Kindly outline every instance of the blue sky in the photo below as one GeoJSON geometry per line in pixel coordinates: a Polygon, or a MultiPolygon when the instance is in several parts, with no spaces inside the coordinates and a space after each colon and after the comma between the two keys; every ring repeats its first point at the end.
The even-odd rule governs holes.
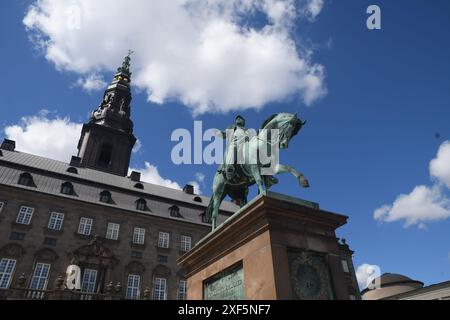
{"type": "MultiPolygon", "coordinates": [[[[450,210],[445,178],[430,177],[430,161],[436,157],[440,146],[450,139],[450,41],[450,3],[444,0],[426,1],[349,1],[325,0],[318,15],[310,13],[292,19],[292,25],[284,25],[285,19],[271,20],[264,12],[242,13],[235,24],[252,28],[263,35],[263,26],[280,23],[281,32],[294,42],[299,55],[293,58],[308,62],[310,72],[320,81],[321,87],[310,86],[305,90],[296,89],[296,83],[306,81],[302,75],[288,81],[284,78],[289,72],[275,74],[273,83],[255,83],[255,92],[242,87],[232,72],[212,83],[217,84],[205,97],[199,98],[191,93],[208,84],[201,70],[190,78],[179,63],[190,54],[172,61],[157,60],[166,52],[155,53],[155,59],[136,52],[138,69],[132,111],[136,135],[142,143],[141,149],[133,155],[132,168],[145,168],[145,161],[157,167],[159,176],[182,185],[196,179],[197,172],[205,175],[205,182],[197,181],[204,194],[209,194],[216,166],[198,165],[173,166],[170,156],[174,143],[170,141],[171,132],[178,128],[192,129],[194,119],[203,121],[204,128],[226,128],[239,112],[246,118],[248,127],[258,128],[265,119],[275,112],[296,112],[309,123],[292,142],[289,149],[282,152],[281,160],[305,173],[311,184],[310,190],[300,189],[292,176],[283,176],[275,191],[318,202],[323,209],[350,216],[348,225],[338,231],[338,236],[344,237],[355,251],[354,262],[356,267],[364,263],[379,265],[382,272],[401,273],[429,284],[450,280],[450,222],[444,214],[450,210]],[[392,205],[399,195],[412,193],[415,186],[440,187],[440,203],[444,213],[440,221],[431,221],[423,211],[413,225],[405,227],[406,213],[395,221],[389,222],[374,219],[374,211],[384,205],[392,205]],[[366,27],[366,9],[371,4],[379,4],[382,14],[382,30],[369,31],[366,27]],[[254,100],[245,100],[243,95],[267,92],[273,95],[254,100]],[[161,69],[147,69],[153,75],[160,71],[162,77],[148,76],[145,65],[153,66],[160,61],[161,69]],[[161,86],[162,79],[179,92],[172,95],[161,86]],[[180,69],[180,74],[171,78],[165,74],[180,69]],[[205,100],[216,102],[217,106],[203,105],[205,100]],[[279,82],[291,89],[275,88],[279,82]],[[313,68],[319,65],[323,68],[323,74],[313,68]],[[227,99],[234,93],[238,102],[227,99]],[[218,93],[222,85],[226,94],[218,93]],[[185,76],[186,82],[177,81],[185,76]]],[[[102,89],[87,91],[75,83],[93,73],[108,82],[129,47],[140,52],[161,47],[165,41],[180,50],[179,38],[144,32],[142,37],[135,36],[108,51],[96,48],[96,26],[91,27],[88,44],[68,37],[67,43],[81,48],[70,53],[93,52],[82,57],[90,63],[72,61],[61,63],[62,58],[45,55],[28,37],[36,32],[26,30],[23,21],[31,1],[6,1],[0,13],[1,63],[0,137],[5,137],[5,128],[17,125],[26,127],[21,118],[35,116],[51,120],[67,117],[74,123],[83,123],[102,98],[102,89]],[[46,108],[50,113],[38,116],[46,108]]],[[[57,31],[51,35],[66,49],[64,39],[57,31]]],[[[238,55],[236,60],[223,63],[251,65],[251,60],[241,61],[238,55]]],[[[113,35],[120,32],[120,25],[103,29],[113,35]]],[[[264,34],[259,40],[264,44],[270,35],[264,34]]],[[[307,0],[293,2],[301,8],[307,0]]],[[[242,46],[239,52],[246,52],[248,46],[242,46]]],[[[292,58],[292,51],[286,50],[287,57],[292,58]]],[[[138,25],[132,32],[140,35],[138,25]]],[[[280,65],[289,71],[292,65],[280,65]]],[[[238,42],[243,38],[230,37],[238,42]]]]}

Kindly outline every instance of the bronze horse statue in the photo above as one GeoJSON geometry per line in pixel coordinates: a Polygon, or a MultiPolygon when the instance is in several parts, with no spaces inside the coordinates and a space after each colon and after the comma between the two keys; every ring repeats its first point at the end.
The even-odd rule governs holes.
{"type": "Polygon", "coordinates": [[[217,220],[221,203],[227,195],[231,197],[233,201],[242,207],[247,204],[247,199],[249,187],[255,184],[258,186],[259,194],[263,193],[279,181],[271,175],[274,175],[285,173],[290,173],[296,177],[303,188],[309,188],[309,183],[302,173],[289,166],[277,163],[273,163],[273,159],[266,163],[262,161],[259,150],[267,150],[271,147],[277,147],[280,149],[287,149],[292,138],[297,135],[306,122],[299,119],[296,114],[280,113],[272,116],[263,123],[261,131],[246,141],[240,143],[246,143],[246,155],[243,162],[232,164],[234,175],[231,179],[225,172],[223,164],[215,174],[213,189],[213,195],[207,208],[205,213],[207,221],[212,223],[212,230],[217,229],[217,220]],[[262,175],[262,169],[271,167],[271,174],[269,175],[262,175]],[[274,130],[278,133],[275,136],[271,134],[274,130]]]}

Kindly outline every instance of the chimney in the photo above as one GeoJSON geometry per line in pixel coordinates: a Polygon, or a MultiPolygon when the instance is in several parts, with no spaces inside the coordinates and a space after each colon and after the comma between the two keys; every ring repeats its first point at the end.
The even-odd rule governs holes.
{"type": "Polygon", "coordinates": [[[70,164],[71,166],[76,167],[80,167],[81,165],[81,158],[76,156],[72,156],[72,158],[70,164]]]}
{"type": "Polygon", "coordinates": [[[194,195],[194,186],[188,184],[183,188],[183,192],[185,192],[185,193],[190,195],[194,195]]]}
{"type": "Polygon", "coordinates": [[[132,171],[131,176],[130,174],[130,179],[135,182],[140,182],[141,178],[141,174],[140,172],[132,171]]]}
{"type": "Polygon", "coordinates": [[[1,146],[1,149],[9,151],[14,151],[16,146],[15,141],[7,139],[4,139],[4,140],[1,146]]]}

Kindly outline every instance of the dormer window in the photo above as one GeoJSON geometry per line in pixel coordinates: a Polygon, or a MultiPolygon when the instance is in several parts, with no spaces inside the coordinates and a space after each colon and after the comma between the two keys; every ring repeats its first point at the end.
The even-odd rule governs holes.
{"type": "Polygon", "coordinates": [[[18,183],[20,185],[29,187],[33,187],[34,185],[33,177],[28,173],[22,173],[20,176],[18,183]]]}
{"type": "Polygon", "coordinates": [[[146,211],[147,209],[147,202],[143,199],[138,199],[136,202],[136,209],[140,211],[146,211]]]}
{"type": "Polygon", "coordinates": [[[106,191],[101,192],[100,195],[100,202],[107,203],[108,203],[108,204],[112,202],[112,197],[110,192],[105,190],[106,191]]]}
{"type": "Polygon", "coordinates": [[[66,182],[62,184],[61,189],[61,194],[70,195],[74,195],[74,188],[71,182],[66,182]]]}
{"type": "Polygon", "coordinates": [[[78,170],[74,167],[69,167],[67,170],[68,173],[77,174],[78,174],[78,170]]]}
{"type": "Polygon", "coordinates": [[[197,197],[194,198],[193,201],[196,202],[202,203],[202,199],[201,198],[197,196],[197,197]]]}
{"type": "Polygon", "coordinates": [[[138,189],[144,190],[144,187],[142,183],[138,183],[133,186],[138,189]]]}
{"type": "Polygon", "coordinates": [[[171,217],[177,217],[177,218],[181,217],[180,211],[179,207],[175,206],[173,206],[169,208],[169,212],[171,217]]]}

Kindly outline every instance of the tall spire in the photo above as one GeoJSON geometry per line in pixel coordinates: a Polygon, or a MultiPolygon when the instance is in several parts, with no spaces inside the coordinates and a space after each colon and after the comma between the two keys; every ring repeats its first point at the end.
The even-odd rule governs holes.
{"type": "Polygon", "coordinates": [[[131,58],[132,50],[128,54],[124,59],[122,66],[118,68],[117,72],[105,92],[102,100],[99,106],[93,111],[89,123],[84,125],[78,147],[78,157],[81,158],[81,164],[88,167],[124,176],[127,174],[132,150],[137,138],[133,135],[133,123],[131,119],[131,105],[132,98],[130,86],[131,82],[131,58]]]}
{"type": "Polygon", "coordinates": [[[108,87],[104,94],[103,100],[97,109],[92,113],[91,122],[127,132],[128,133],[133,133],[133,124],[130,118],[131,116],[130,104],[132,99],[130,87],[132,74],[130,70],[131,64],[131,54],[134,53],[130,50],[128,54],[124,59],[122,66],[118,68],[116,73],[111,83],[108,87]]]}

